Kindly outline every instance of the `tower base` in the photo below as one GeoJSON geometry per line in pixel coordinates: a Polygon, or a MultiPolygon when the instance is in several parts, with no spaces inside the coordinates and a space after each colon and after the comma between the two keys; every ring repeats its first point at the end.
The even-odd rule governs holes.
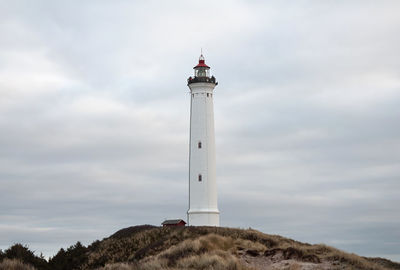
{"type": "Polygon", "coordinates": [[[191,226],[214,226],[219,227],[219,211],[217,210],[195,211],[189,210],[188,213],[188,225],[191,226]]]}

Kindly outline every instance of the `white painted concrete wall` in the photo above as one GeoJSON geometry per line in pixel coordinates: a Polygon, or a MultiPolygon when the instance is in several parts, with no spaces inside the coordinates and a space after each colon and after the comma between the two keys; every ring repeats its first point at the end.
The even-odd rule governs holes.
{"type": "Polygon", "coordinates": [[[195,226],[219,226],[219,213],[217,201],[216,170],[215,147],[214,117],[213,106],[213,90],[216,84],[199,82],[190,84],[189,87],[191,90],[191,109],[190,132],[189,185],[189,198],[188,225],[195,226]],[[198,146],[200,141],[202,146],[199,150],[198,146]],[[199,181],[199,173],[202,177],[202,181],[199,181]]]}

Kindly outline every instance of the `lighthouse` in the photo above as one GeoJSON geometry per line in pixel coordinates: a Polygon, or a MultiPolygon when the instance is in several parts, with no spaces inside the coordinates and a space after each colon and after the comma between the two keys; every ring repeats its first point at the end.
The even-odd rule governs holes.
{"type": "Polygon", "coordinates": [[[188,217],[188,225],[193,226],[219,226],[219,213],[217,199],[216,170],[215,143],[213,100],[213,91],[217,83],[215,77],[210,75],[210,67],[206,65],[204,56],[201,54],[198,64],[194,68],[194,77],[188,77],[188,86],[190,89],[191,98],[190,119],[189,173],[189,208],[187,213],[188,217]]]}

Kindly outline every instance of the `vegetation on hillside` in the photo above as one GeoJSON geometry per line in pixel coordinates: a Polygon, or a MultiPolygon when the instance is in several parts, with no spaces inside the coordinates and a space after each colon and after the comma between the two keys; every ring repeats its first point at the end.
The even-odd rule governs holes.
{"type": "Polygon", "coordinates": [[[14,244],[14,245],[4,251],[4,252],[0,250],[0,270],[5,269],[35,269],[31,267],[33,266],[37,269],[50,270],[48,263],[42,255],[36,256],[33,251],[29,250],[29,248],[20,244],[14,244]]]}
{"type": "Polygon", "coordinates": [[[79,242],[66,250],[62,249],[47,262],[41,257],[36,256],[25,247],[18,244],[18,249],[24,252],[11,253],[10,249],[16,249],[14,246],[4,252],[0,252],[0,269],[19,269],[23,270],[42,269],[67,270],[76,269],[87,270],[91,269],[106,270],[120,269],[124,270],[183,269],[227,269],[235,270],[268,269],[366,269],[374,270],[400,269],[400,264],[379,258],[366,258],[344,252],[325,245],[313,245],[302,243],[276,235],[269,235],[250,229],[246,230],[216,227],[189,227],[179,228],[175,227],[164,228],[144,225],[124,229],[101,241],[97,241],[86,247],[79,242]],[[21,264],[23,262],[26,268],[4,268],[2,264],[21,264]]]}

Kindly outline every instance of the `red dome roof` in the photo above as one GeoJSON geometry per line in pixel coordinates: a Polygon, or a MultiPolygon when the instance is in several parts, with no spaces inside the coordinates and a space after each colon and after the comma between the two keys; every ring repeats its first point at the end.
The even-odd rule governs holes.
{"type": "Polygon", "coordinates": [[[209,68],[210,68],[209,66],[205,64],[205,59],[203,55],[201,53],[201,57],[200,55],[198,66],[197,64],[194,68],[202,67],[209,68]]]}

